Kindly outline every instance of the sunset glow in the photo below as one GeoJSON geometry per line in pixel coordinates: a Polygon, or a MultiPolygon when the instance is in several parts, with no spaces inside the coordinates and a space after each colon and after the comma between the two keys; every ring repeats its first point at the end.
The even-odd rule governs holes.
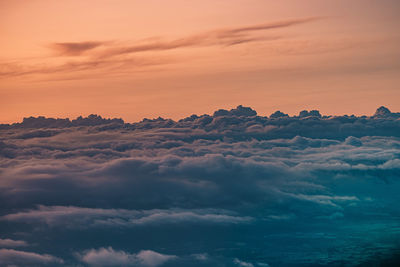
{"type": "Polygon", "coordinates": [[[218,108],[231,108],[241,104],[250,105],[266,116],[279,108],[293,115],[305,108],[316,108],[327,114],[371,114],[377,105],[384,104],[393,109],[399,109],[400,55],[399,49],[400,41],[398,13],[400,5],[397,1],[320,1],[316,0],[268,1],[178,1],[123,1],[0,1],[0,79],[1,123],[16,122],[27,116],[73,117],[95,113],[113,117],[118,116],[132,122],[147,117],[151,118],[161,116],[176,119],[192,114],[209,113],[218,108]]]}
{"type": "Polygon", "coordinates": [[[400,0],[49,0],[0,0],[0,267],[271,267],[400,266],[400,0]]]}

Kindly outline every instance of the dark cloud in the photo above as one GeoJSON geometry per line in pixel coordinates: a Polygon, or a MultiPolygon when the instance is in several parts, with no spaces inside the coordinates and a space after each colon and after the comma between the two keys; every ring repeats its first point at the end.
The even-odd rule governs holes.
{"type": "Polygon", "coordinates": [[[270,115],[270,118],[276,118],[289,117],[288,114],[286,114],[280,111],[278,111],[274,112],[274,113],[270,115]]]}
{"type": "MultiPolygon", "coordinates": [[[[263,266],[307,266],[311,264],[330,265],[345,263],[361,264],[375,253],[386,255],[398,247],[399,184],[400,170],[400,126],[399,115],[381,107],[374,116],[323,116],[317,110],[303,111],[297,116],[260,116],[250,108],[240,106],[229,110],[218,110],[212,115],[193,115],[178,121],[160,118],[148,119],[135,123],[126,123],[120,119],[105,119],[96,115],[75,119],[27,118],[21,123],[0,126],[0,236],[5,248],[26,244],[28,256],[45,256],[53,261],[37,261],[35,265],[60,264],[61,260],[67,265],[96,265],[109,259],[108,265],[143,265],[144,259],[165,266],[263,266]],[[153,260],[164,256],[175,256],[165,261],[153,260]]],[[[16,255],[25,252],[7,249],[2,252],[7,264],[23,264],[16,255]]]]}
{"type": "Polygon", "coordinates": [[[400,113],[393,113],[387,108],[383,106],[380,106],[376,111],[374,115],[375,118],[389,118],[391,117],[396,118],[400,118],[400,113]]]}
{"type": "Polygon", "coordinates": [[[310,111],[304,110],[300,112],[299,115],[300,118],[308,117],[312,116],[310,117],[319,117],[320,119],[321,115],[318,110],[312,110],[310,111]]]}
{"type": "Polygon", "coordinates": [[[293,26],[300,24],[311,22],[322,19],[324,17],[308,17],[310,18],[305,18],[286,20],[274,22],[248,26],[229,29],[227,29],[220,32],[227,33],[232,33],[249,32],[256,31],[273,29],[278,28],[283,28],[293,26]]]}
{"type": "Polygon", "coordinates": [[[88,51],[100,46],[104,45],[106,43],[102,42],[89,41],[85,42],[71,42],[55,43],[51,45],[51,48],[55,50],[58,54],[66,56],[78,56],[88,51]]]}
{"type": "Polygon", "coordinates": [[[254,110],[248,107],[244,107],[241,105],[234,109],[232,109],[230,111],[222,109],[215,111],[213,115],[214,117],[225,116],[244,116],[249,117],[258,115],[256,114],[258,113],[254,110]]]}

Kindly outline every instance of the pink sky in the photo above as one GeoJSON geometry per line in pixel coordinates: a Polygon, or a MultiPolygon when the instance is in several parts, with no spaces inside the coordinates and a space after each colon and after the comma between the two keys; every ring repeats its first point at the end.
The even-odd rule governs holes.
{"type": "Polygon", "coordinates": [[[372,1],[312,0],[270,1],[261,0],[141,1],[108,0],[78,1],[0,0],[0,123],[16,122],[27,116],[71,117],[93,113],[108,117],[123,117],[127,122],[160,116],[176,119],[193,114],[209,113],[219,108],[231,108],[240,104],[253,107],[262,115],[268,115],[278,109],[290,114],[295,114],[304,109],[319,109],[322,114],[372,114],[378,106],[384,105],[395,111],[400,111],[400,22],[399,18],[400,4],[397,0],[372,1]]]}

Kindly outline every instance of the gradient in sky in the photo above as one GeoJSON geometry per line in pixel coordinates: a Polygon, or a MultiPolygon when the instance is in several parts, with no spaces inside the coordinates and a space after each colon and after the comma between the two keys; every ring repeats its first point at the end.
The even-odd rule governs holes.
{"type": "Polygon", "coordinates": [[[400,91],[398,87],[400,80],[400,38],[399,1],[393,0],[376,1],[368,0],[343,1],[294,0],[276,1],[246,0],[160,1],[104,1],[49,1],[5,1],[0,2],[0,123],[16,122],[27,116],[73,117],[95,113],[113,117],[121,117],[128,121],[136,121],[146,117],[168,117],[176,119],[195,113],[209,113],[218,108],[230,108],[239,104],[253,106],[260,114],[267,115],[278,109],[293,115],[303,109],[318,109],[324,114],[372,114],[377,106],[384,105],[393,110],[400,110],[400,91]]]}

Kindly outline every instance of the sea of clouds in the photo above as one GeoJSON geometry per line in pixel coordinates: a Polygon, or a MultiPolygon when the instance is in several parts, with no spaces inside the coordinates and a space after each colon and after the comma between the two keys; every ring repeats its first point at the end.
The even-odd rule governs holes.
{"type": "Polygon", "coordinates": [[[268,117],[260,116],[250,108],[239,106],[231,110],[218,110],[212,115],[192,116],[176,121],[161,118],[129,124],[120,119],[104,119],[96,115],[75,119],[27,118],[21,123],[0,126],[0,266],[282,266],[361,265],[396,261],[400,247],[400,115],[381,106],[373,116],[321,116],[318,111],[303,111],[292,117],[278,111],[268,117]]]}

